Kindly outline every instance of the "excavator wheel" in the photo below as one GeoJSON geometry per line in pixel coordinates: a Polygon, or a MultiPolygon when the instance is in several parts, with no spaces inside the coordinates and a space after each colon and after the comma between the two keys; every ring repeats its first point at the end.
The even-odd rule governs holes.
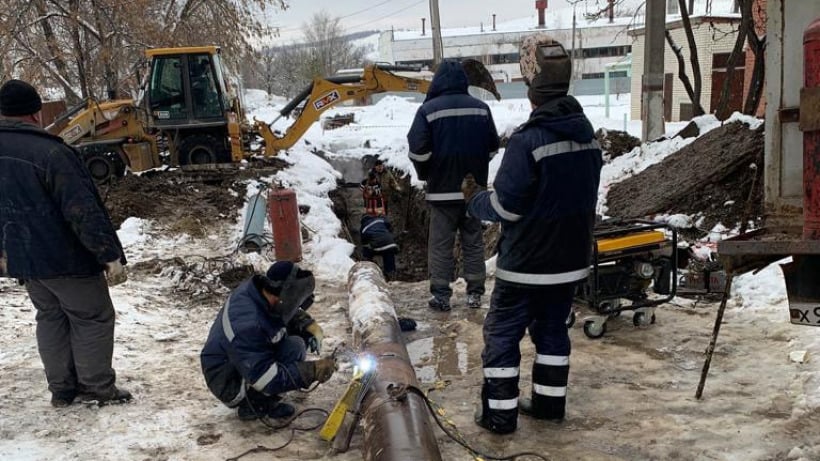
{"type": "Polygon", "coordinates": [[[196,134],[184,138],[178,147],[179,151],[179,161],[181,165],[198,165],[220,163],[228,163],[231,161],[230,152],[225,149],[214,136],[202,134],[196,134]]]}
{"type": "Polygon", "coordinates": [[[81,149],[82,160],[95,183],[100,184],[106,183],[116,177],[120,177],[124,175],[126,166],[123,162],[118,148],[102,148],[89,146],[89,147],[81,149]]]}

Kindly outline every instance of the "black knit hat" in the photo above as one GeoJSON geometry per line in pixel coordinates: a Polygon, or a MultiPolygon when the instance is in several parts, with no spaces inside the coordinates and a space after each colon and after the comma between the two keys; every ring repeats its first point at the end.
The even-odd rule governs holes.
{"type": "Polygon", "coordinates": [[[289,261],[277,261],[269,267],[266,273],[266,278],[274,283],[269,286],[269,291],[277,296],[281,293],[282,284],[288,277],[291,273],[294,267],[293,263],[289,261]]]}
{"type": "Polygon", "coordinates": [[[42,101],[36,89],[26,82],[19,80],[9,80],[0,87],[0,113],[4,116],[21,116],[34,114],[40,111],[42,106],[42,101]]]}

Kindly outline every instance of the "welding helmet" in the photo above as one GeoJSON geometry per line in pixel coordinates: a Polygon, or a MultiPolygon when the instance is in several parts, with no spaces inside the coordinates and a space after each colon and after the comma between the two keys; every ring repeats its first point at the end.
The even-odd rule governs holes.
{"type": "Polygon", "coordinates": [[[278,297],[278,302],[269,308],[270,314],[280,318],[287,324],[300,308],[304,310],[310,307],[313,303],[315,286],[315,280],[311,271],[303,270],[293,263],[288,261],[279,261],[270,266],[266,274],[264,288],[278,297]]]}
{"type": "Polygon", "coordinates": [[[528,87],[528,97],[538,105],[551,98],[567,94],[571,77],[572,67],[570,56],[561,43],[546,34],[540,32],[525,37],[522,41],[520,52],[520,69],[523,78],[528,87]]]}

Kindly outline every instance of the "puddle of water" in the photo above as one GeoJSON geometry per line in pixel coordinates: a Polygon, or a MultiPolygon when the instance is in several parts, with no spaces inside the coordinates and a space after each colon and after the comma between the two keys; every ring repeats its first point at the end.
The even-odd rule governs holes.
{"type": "Polygon", "coordinates": [[[468,373],[470,360],[468,345],[463,342],[457,342],[452,338],[443,336],[418,339],[406,345],[408,353],[416,371],[416,375],[420,382],[429,383],[435,382],[449,376],[460,376],[468,373]]]}

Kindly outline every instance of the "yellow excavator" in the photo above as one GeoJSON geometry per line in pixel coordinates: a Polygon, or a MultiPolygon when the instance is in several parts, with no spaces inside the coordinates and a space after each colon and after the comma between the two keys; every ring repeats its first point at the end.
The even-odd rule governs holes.
{"type": "MultiPolygon", "coordinates": [[[[134,172],[140,172],[166,164],[187,169],[208,168],[215,164],[234,163],[255,155],[271,156],[294,145],[323,112],[341,102],[363,98],[380,92],[427,92],[430,81],[398,75],[397,71],[415,70],[410,68],[375,64],[365,67],[360,74],[317,78],[280,111],[280,119],[298,113],[294,122],[282,133],[274,132],[269,124],[258,120],[247,122],[239,84],[226,73],[219,46],[148,49],[145,53],[150,64],[139,100],[127,99],[100,102],[90,99],[71,109],[57,119],[50,127],[61,127],[59,135],[77,148],[95,181],[104,182],[115,176],[121,176],[127,168],[134,172]]],[[[486,68],[479,61],[465,60],[462,64],[472,85],[484,88],[500,98],[494,82],[486,68]]]]}

